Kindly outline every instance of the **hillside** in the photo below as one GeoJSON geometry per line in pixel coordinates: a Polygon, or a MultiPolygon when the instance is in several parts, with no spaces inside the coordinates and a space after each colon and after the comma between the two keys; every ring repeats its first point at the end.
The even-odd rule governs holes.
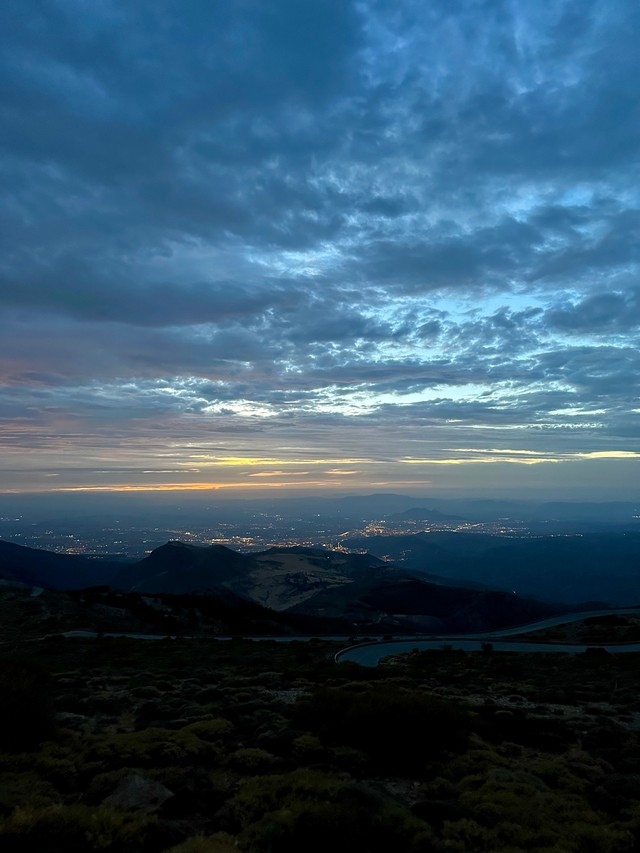
{"type": "MultiPolygon", "coordinates": [[[[164,633],[206,633],[235,632],[258,634],[285,633],[411,633],[489,630],[533,621],[567,608],[515,596],[510,593],[433,583],[417,574],[398,568],[368,554],[357,554],[300,547],[274,548],[255,554],[241,554],[223,546],[200,547],[173,541],[158,548],[142,561],[125,566],[118,565],[107,583],[124,594],[120,598],[106,586],[101,600],[68,596],[63,608],[63,619],[55,608],[46,613],[39,634],[78,629],[164,633]],[[210,616],[214,601],[228,608],[215,619],[210,616]],[[162,598],[173,597],[171,604],[156,604],[162,598]],[[85,610],[76,605],[84,600],[85,610]]],[[[32,577],[39,577],[41,587],[57,565],[62,567],[62,577],[69,577],[68,564],[73,558],[13,547],[35,563],[32,577]]],[[[48,607],[53,600],[48,593],[29,602],[30,608],[48,607]]],[[[78,573],[83,586],[96,587],[95,579],[78,573]]],[[[62,586],[59,577],[50,586],[62,586]]]]}
{"type": "Polygon", "coordinates": [[[372,554],[390,559],[398,566],[413,573],[420,572],[463,581],[477,581],[493,588],[514,590],[521,595],[574,604],[586,601],[606,602],[614,606],[630,605],[638,601],[637,567],[640,563],[640,533],[600,533],[566,536],[513,537],[473,533],[457,533],[434,532],[403,535],[362,537],[345,540],[345,547],[356,549],[366,548],[372,554]]]}
{"type": "Polygon", "coordinates": [[[120,563],[99,559],[93,559],[75,555],[60,554],[45,550],[30,548],[0,540],[0,578],[16,581],[34,586],[40,586],[53,589],[68,589],[108,583],[122,567],[120,563]]]}
{"type": "Polygon", "coordinates": [[[360,579],[348,587],[324,590],[288,612],[300,614],[344,619],[358,626],[379,626],[379,630],[398,633],[480,632],[531,622],[561,612],[561,607],[499,591],[479,590],[445,586],[428,583],[418,578],[398,573],[383,579],[360,579]]]}
{"type": "Polygon", "coordinates": [[[121,569],[112,579],[112,586],[139,592],[151,592],[182,593],[210,589],[235,581],[240,585],[251,564],[250,558],[221,545],[214,545],[207,547],[200,547],[176,541],[171,541],[156,549],[145,559],[121,569]]]}
{"type": "Polygon", "coordinates": [[[223,587],[274,610],[285,610],[302,602],[325,588],[350,584],[357,577],[384,574],[394,570],[377,558],[365,555],[298,547],[278,547],[254,554],[241,554],[223,546],[197,547],[178,542],[170,542],[156,550],[144,560],[123,569],[113,580],[113,586],[143,592],[187,593],[196,590],[202,591],[215,587],[223,587]]]}
{"type": "Polygon", "coordinates": [[[560,607],[521,598],[510,593],[433,584],[367,554],[356,554],[299,547],[270,549],[256,554],[242,555],[223,547],[199,548],[172,542],[156,550],[146,559],[124,570],[118,578],[118,585],[139,592],[184,593],[219,586],[264,606],[305,617],[339,620],[353,631],[401,632],[416,633],[446,630],[467,631],[486,630],[533,621],[558,612],[560,607]]]}
{"type": "Polygon", "coordinates": [[[68,633],[87,632],[99,634],[132,634],[170,636],[207,637],[236,635],[255,636],[274,636],[328,634],[348,635],[352,633],[350,624],[338,619],[327,619],[291,613],[278,613],[224,589],[211,590],[204,594],[174,595],[165,593],[145,594],[117,591],[105,586],[71,591],[45,590],[34,596],[33,588],[12,582],[0,582],[0,643],[39,639],[68,633]]]}

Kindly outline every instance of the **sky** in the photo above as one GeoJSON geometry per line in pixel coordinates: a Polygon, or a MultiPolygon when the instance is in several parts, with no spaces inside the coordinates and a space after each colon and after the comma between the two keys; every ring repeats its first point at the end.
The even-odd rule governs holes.
{"type": "Polygon", "coordinates": [[[227,490],[232,495],[387,491],[609,499],[638,498],[640,478],[640,89],[640,5],[634,0],[227,0],[34,0],[0,4],[0,173],[0,492],[227,490]]]}

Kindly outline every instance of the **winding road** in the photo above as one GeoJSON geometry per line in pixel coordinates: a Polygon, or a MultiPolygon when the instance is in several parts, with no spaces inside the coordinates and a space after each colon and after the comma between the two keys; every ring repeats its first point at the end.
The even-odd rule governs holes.
{"type": "MultiPolygon", "coordinates": [[[[432,635],[428,637],[402,638],[395,640],[376,639],[354,644],[336,653],[335,662],[353,662],[366,666],[375,667],[383,657],[423,650],[448,648],[469,651],[481,651],[486,643],[490,643],[494,651],[502,651],[579,654],[589,648],[601,648],[610,653],[640,652],[640,643],[582,644],[515,641],[507,639],[528,632],[586,620],[590,618],[614,615],[632,615],[640,617],[640,607],[624,608],[566,614],[506,629],[483,633],[448,635],[432,635]]],[[[101,634],[91,631],[76,630],[65,632],[61,635],[70,638],[123,637],[145,640],[177,639],[176,635],[169,637],[165,634],[147,634],[123,632],[106,632],[101,634]]],[[[332,636],[320,637],[316,635],[284,636],[247,636],[243,638],[258,641],[296,642],[320,639],[337,642],[352,639],[345,636],[332,636]]],[[[207,639],[226,640],[235,639],[230,635],[218,635],[207,639]]],[[[196,639],[184,636],[180,639],[196,639]]]]}
{"type": "Polygon", "coordinates": [[[494,651],[505,651],[547,653],[565,653],[578,654],[584,652],[588,648],[601,648],[610,653],[640,652],[640,643],[600,644],[596,643],[582,644],[561,643],[502,641],[507,638],[529,632],[585,620],[594,617],[614,615],[631,615],[640,616],[640,607],[583,612],[563,615],[503,630],[472,634],[444,635],[436,637],[369,642],[351,646],[338,652],[335,656],[336,662],[353,662],[366,666],[376,666],[382,658],[392,655],[442,648],[461,649],[467,651],[481,651],[486,643],[490,643],[494,651]]]}

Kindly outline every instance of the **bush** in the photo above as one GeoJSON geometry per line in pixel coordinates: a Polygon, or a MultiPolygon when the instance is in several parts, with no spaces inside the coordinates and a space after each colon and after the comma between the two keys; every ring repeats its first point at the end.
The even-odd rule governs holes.
{"type": "Polygon", "coordinates": [[[0,822],[0,845],[5,853],[17,853],[28,849],[44,853],[58,853],[63,850],[67,853],[85,853],[89,850],[110,853],[136,853],[142,848],[147,831],[155,823],[155,819],[137,814],[133,815],[104,807],[92,808],[78,804],[66,806],[59,805],[41,809],[16,809],[12,816],[0,822]]]}
{"type": "MultiPolygon", "coordinates": [[[[205,728],[201,732],[203,736],[197,736],[195,727],[207,724],[196,723],[179,730],[172,730],[153,727],[142,731],[110,735],[102,739],[89,750],[88,758],[92,760],[105,761],[112,767],[128,765],[133,766],[158,767],[176,765],[186,761],[216,762],[220,757],[219,747],[203,738],[205,735],[212,738],[215,727],[205,728]]],[[[213,723],[219,721],[207,721],[213,723]]]]}
{"type": "Polygon", "coordinates": [[[325,748],[317,736],[308,733],[304,733],[294,739],[293,744],[293,754],[296,759],[301,762],[313,762],[321,760],[325,754],[325,748]]]}
{"type": "Polygon", "coordinates": [[[466,743],[468,714],[460,708],[433,696],[390,688],[386,685],[374,685],[364,692],[332,688],[321,689],[310,698],[300,702],[296,710],[295,721],[300,728],[316,734],[325,745],[345,745],[367,753],[375,766],[385,770],[410,771],[421,768],[427,760],[443,751],[462,748],[466,743]]]}
{"type": "Polygon", "coordinates": [[[184,730],[193,733],[200,739],[207,742],[216,742],[224,738],[230,734],[233,729],[232,723],[222,718],[214,718],[216,719],[204,720],[195,722],[187,726],[184,730]]]}
{"type": "Polygon", "coordinates": [[[301,849],[308,853],[324,853],[328,850],[353,850],[359,853],[376,853],[381,850],[392,850],[396,853],[428,853],[432,848],[433,836],[430,827],[400,807],[386,803],[368,791],[348,784],[330,802],[314,800],[289,800],[285,807],[266,814],[258,821],[249,826],[240,836],[241,847],[255,853],[298,853],[301,849]]]}
{"type": "Polygon", "coordinates": [[[49,682],[47,674],[40,666],[28,659],[16,659],[5,660],[0,668],[0,749],[13,752],[17,752],[37,747],[42,741],[52,738],[56,731],[54,707],[49,690],[49,682]]]}
{"type": "Polygon", "coordinates": [[[264,773],[275,768],[281,762],[271,753],[260,748],[245,747],[235,750],[229,757],[228,762],[230,767],[236,771],[250,775],[255,775],[264,773]]]}
{"type": "Polygon", "coordinates": [[[233,838],[225,833],[218,833],[213,836],[197,836],[189,839],[176,846],[171,848],[167,853],[238,853],[238,849],[233,838]]]}
{"type": "Polygon", "coordinates": [[[242,782],[238,792],[230,804],[231,815],[238,826],[245,827],[258,820],[265,814],[283,807],[289,802],[300,800],[332,800],[345,783],[342,778],[311,770],[300,768],[289,773],[250,778],[242,782]]]}

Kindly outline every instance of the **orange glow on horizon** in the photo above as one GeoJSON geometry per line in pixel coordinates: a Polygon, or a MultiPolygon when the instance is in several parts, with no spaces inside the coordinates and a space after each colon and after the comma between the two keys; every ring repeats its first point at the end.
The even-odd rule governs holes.
{"type": "Polygon", "coordinates": [[[252,481],[250,482],[218,483],[187,483],[177,484],[173,483],[133,485],[129,484],[119,484],[108,486],[76,486],[60,487],[43,491],[59,493],[78,492],[153,492],[176,491],[212,491],[224,489],[265,489],[287,487],[314,487],[335,486],[337,481],[284,481],[263,483],[252,481]]]}

